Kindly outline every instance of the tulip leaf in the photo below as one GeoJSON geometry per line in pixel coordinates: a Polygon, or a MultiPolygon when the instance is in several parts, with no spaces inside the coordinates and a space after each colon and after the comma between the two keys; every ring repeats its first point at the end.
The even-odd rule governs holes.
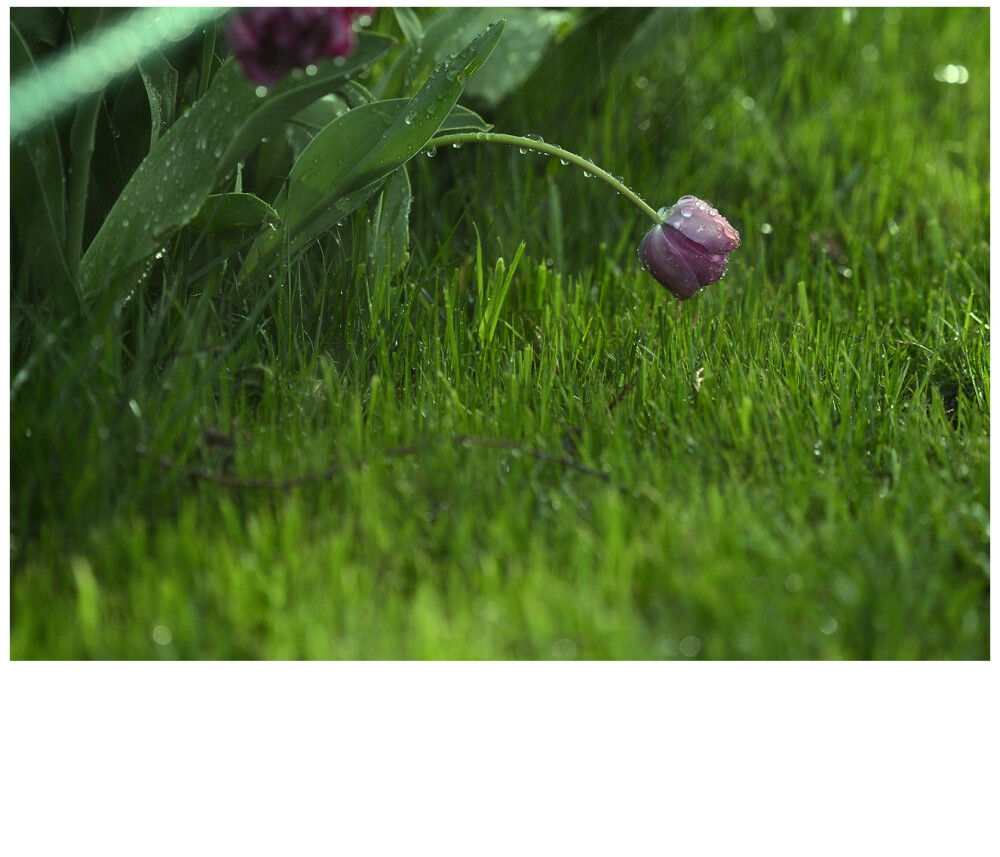
{"type": "MultiPolygon", "coordinates": [[[[411,92],[413,88],[413,72],[422,51],[423,26],[419,18],[411,9],[404,7],[392,7],[396,20],[405,41],[385,71],[374,84],[373,93],[377,98],[384,98],[389,92],[411,92]]],[[[497,15],[489,20],[497,20],[497,15]]]]}
{"type": "MultiPolygon", "coordinates": [[[[313,131],[319,131],[335,119],[339,118],[348,112],[342,100],[334,96],[328,96],[311,105],[296,115],[293,120],[296,124],[313,131]]],[[[442,134],[463,131],[489,131],[494,127],[481,118],[476,112],[457,103],[435,134],[442,134]]],[[[395,105],[397,111],[409,103],[409,99],[387,99],[377,103],[395,105]]]]}
{"type": "Polygon", "coordinates": [[[81,261],[81,287],[88,298],[106,287],[116,287],[168,241],[172,235],[194,218],[218,184],[274,128],[313,101],[343,85],[348,78],[366,68],[391,47],[392,39],[367,32],[360,34],[356,48],[343,64],[325,63],[315,76],[290,75],[261,97],[232,58],[220,68],[205,95],[160,136],[119,197],[81,261]]]}
{"type": "Polygon", "coordinates": [[[546,49],[556,34],[571,26],[578,14],[562,10],[531,8],[483,8],[454,6],[441,10],[428,21],[424,35],[418,74],[428,68],[430,63],[440,60],[462,45],[467,33],[474,32],[500,15],[506,19],[505,38],[483,70],[467,87],[468,97],[480,99],[492,107],[518,88],[544,57],[546,49]]]}
{"type": "Polygon", "coordinates": [[[418,16],[409,7],[394,7],[393,10],[398,24],[403,35],[409,44],[415,49],[419,49],[422,41],[424,32],[422,24],[418,16]]]}
{"type": "Polygon", "coordinates": [[[212,194],[188,225],[193,229],[215,235],[228,232],[262,228],[265,224],[277,227],[279,220],[278,215],[269,204],[252,194],[244,193],[212,194]]]}
{"type": "Polygon", "coordinates": [[[350,108],[340,96],[330,94],[319,99],[297,113],[290,120],[296,124],[313,132],[319,131],[335,119],[347,113],[350,108]]]}
{"type": "MultiPolygon", "coordinates": [[[[503,21],[491,25],[455,57],[439,65],[417,93],[408,101],[399,99],[364,104],[338,117],[318,133],[296,161],[289,176],[288,191],[280,195],[274,206],[283,220],[283,231],[261,235],[251,250],[241,276],[246,279],[258,266],[274,267],[284,246],[295,255],[380,189],[383,180],[419,152],[446,123],[468,79],[481,66],[498,41],[504,25],[503,21]]],[[[459,113],[459,123],[470,121],[466,115],[459,113]]]]}
{"type": "Polygon", "coordinates": [[[173,123],[178,84],[178,73],[162,53],[153,51],[138,62],[139,71],[145,88],[150,107],[151,124],[150,129],[150,148],[154,146],[159,136],[173,123]]]}
{"type": "Polygon", "coordinates": [[[406,263],[409,235],[408,226],[411,201],[411,190],[406,168],[402,167],[395,172],[383,188],[373,215],[369,238],[368,257],[370,274],[376,276],[388,265],[390,276],[406,263]]]}

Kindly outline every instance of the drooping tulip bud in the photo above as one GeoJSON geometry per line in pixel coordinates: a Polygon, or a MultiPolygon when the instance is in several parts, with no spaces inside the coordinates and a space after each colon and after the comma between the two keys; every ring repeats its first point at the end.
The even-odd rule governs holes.
{"type": "Polygon", "coordinates": [[[375,7],[340,8],[259,7],[246,10],[230,19],[227,30],[229,44],[248,77],[260,85],[269,86],[293,69],[307,67],[326,58],[347,56],[352,52],[357,40],[353,25],[354,18],[371,18],[375,7]]]}
{"type": "Polygon", "coordinates": [[[691,297],[701,288],[717,281],[725,274],[729,254],[740,245],[740,235],[717,210],[708,203],[689,194],[680,198],[674,206],[660,209],[658,213],[662,220],[644,236],[638,251],[642,266],[659,282],[668,288],[678,300],[685,300],[691,297]]]}

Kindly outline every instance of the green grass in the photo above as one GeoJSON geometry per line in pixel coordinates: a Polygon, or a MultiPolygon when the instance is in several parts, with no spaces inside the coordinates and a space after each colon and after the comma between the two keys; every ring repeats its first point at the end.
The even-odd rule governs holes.
{"type": "MultiPolygon", "coordinates": [[[[648,224],[605,187],[550,159],[470,145],[414,164],[411,260],[400,277],[372,281],[336,254],[332,238],[271,286],[191,283],[192,253],[179,242],[151,278],[150,293],[118,310],[113,301],[63,328],[28,299],[12,297],[12,658],[987,658],[989,654],[989,357],[988,10],[865,10],[848,22],[839,10],[665,12],[613,61],[582,77],[568,42],[551,59],[550,88],[533,87],[489,116],[500,131],[539,133],[619,174],[657,208],[689,192],[712,200],[744,235],[726,278],[679,306],[638,266],[635,249],[648,224]],[[319,477],[295,487],[233,487],[204,477],[236,481],[319,477]],[[938,83],[933,70],[951,62],[969,69],[967,85],[938,83]],[[506,294],[501,286],[525,242],[506,294]],[[212,444],[213,426],[232,441],[212,444]]],[[[601,32],[608,54],[632,34],[601,32]]]]}

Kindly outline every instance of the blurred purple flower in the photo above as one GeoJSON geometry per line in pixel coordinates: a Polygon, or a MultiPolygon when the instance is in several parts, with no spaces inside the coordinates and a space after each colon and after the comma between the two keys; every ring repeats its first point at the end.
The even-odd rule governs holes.
{"type": "Polygon", "coordinates": [[[668,288],[678,300],[685,300],[691,297],[701,288],[717,281],[725,274],[728,256],[740,243],[740,235],[717,210],[709,204],[691,195],[685,195],[674,206],[661,209],[658,213],[662,222],[653,227],[643,238],[638,252],[643,267],[659,282],[668,288]]]}
{"type": "Polygon", "coordinates": [[[305,8],[261,7],[249,9],[231,18],[227,28],[227,37],[231,48],[249,79],[268,87],[293,69],[306,67],[325,58],[348,56],[358,40],[353,27],[353,19],[373,16],[376,7],[336,8],[305,8]]]}

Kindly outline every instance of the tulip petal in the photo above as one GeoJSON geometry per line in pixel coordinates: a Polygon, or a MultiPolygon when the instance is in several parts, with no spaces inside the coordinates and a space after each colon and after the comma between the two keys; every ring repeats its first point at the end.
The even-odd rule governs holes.
{"type": "Polygon", "coordinates": [[[708,203],[690,195],[685,195],[674,206],[661,214],[664,220],[680,232],[712,253],[730,253],[740,245],[740,235],[716,209],[708,203]]]}
{"type": "Polygon", "coordinates": [[[718,211],[707,203],[688,194],[680,198],[675,205],[658,211],[662,221],[647,232],[640,245],[639,254],[643,267],[680,300],[687,300],[701,288],[717,281],[725,274],[729,253],[739,245],[739,234],[718,211]]]}
{"type": "Polygon", "coordinates": [[[230,18],[227,35],[231,47],[248,77],[262,85],[269,86],[294,68],[305,68],[326,58],[346,56],[352,52],[357,41],[352,22],[354,18],[372,15],[375,7],[351,8],[260,7],[249,9],[230,18]]]}

